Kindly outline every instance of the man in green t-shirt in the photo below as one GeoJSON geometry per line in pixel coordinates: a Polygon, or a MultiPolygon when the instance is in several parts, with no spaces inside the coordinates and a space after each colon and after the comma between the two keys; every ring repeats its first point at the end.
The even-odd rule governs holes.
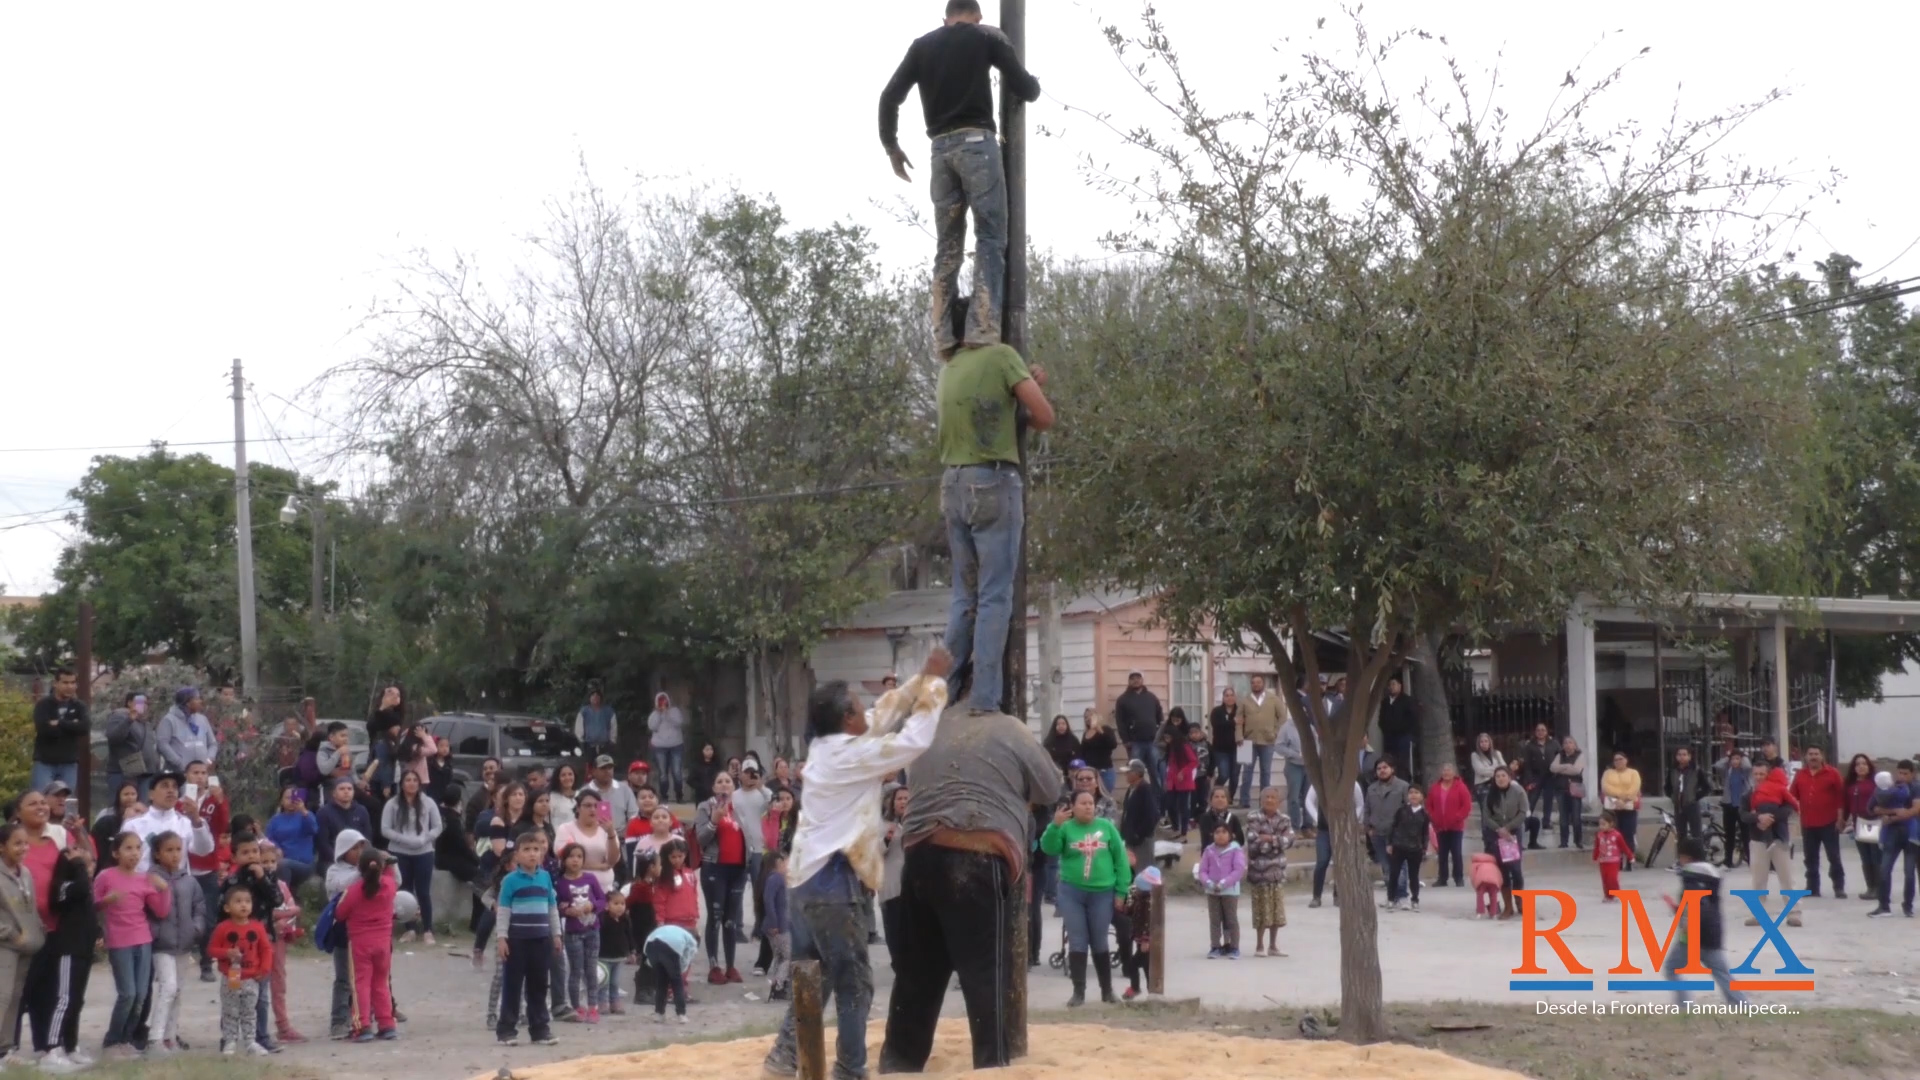
{"type": "MultiPolygon", "coordinates": [[[[1003,654],[1012,616],[1012,588],[1024,521],[1023,486],[1020,474],[1016,424],[1017,406],[1026,405],[1031,429],[1044,432],[1054,424],[1054,412],[1043,391],[1045,373],[1038,365],[1030,368],[1013,348],[1002,344],[958,350],[944,365],[938,382],[939,436],[944,472],[941,497],[952,557],[953,595],[944,645],[954,657],[956,684],[971,671],[968,704],[977,711],[998,712],[1003,693],[1003,654]]],[[[956,326],[965,324],[966,304],[957,304],[951,314],[956,326]]]]}

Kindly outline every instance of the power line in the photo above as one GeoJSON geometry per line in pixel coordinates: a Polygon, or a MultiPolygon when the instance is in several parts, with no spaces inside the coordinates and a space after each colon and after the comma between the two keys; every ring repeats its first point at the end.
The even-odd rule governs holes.
{"type": "Polygon", "coordinates": [[[1864,287],[1827,297],[1806,301],[1777,312],[1751,317],[1738,325],[1748,327],[1854,308],[1881,300],[1896,298],[1920,291],[1920,276],[1915,276],[1864,287]]]}

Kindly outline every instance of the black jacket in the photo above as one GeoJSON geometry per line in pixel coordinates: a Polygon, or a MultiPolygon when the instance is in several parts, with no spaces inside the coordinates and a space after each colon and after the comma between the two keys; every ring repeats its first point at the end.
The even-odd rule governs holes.
{"type": "Polygon", "coordinates": [[[1550,766],[1554,756],[1559,752],[1561,744],[1550,738],[1542,745],[1529,738],[1523,745],[1520,763],[1520,774],[1517,778],[1523,785],[1529,788],[1551,782],[1550,766]]]}
{"type": "Polygon", "coordinates": [[[1161,810],[1152,784],[1142,782],[1129,786],[1125,800],[1120,825],[1121,837],[1128,846],[1136,846],[1151,842],[1154,838],[1161,810]]]}
{"type": "MultiPolygon", "coordinates": [[[[1418,719],[1412,698],[1403,693],[1397,699],[1383,700],[1379,712],[1379,725],[1383,741],[1415,737],[1418,729],[1418,719]]],[[[1400,761],[1399,766],[1404,768],[1408,764],[1400,761]]]]}
{"type": "Polygon", "coordinates": [[[1234,841],[1244,847],[1246,843],[1244,829],[1240,819],[1232,810],[1217,812],[1210,807],[1202,813],[1200,820],[1200,835],[1203,841],[1211,844],[1215,826],[1225,822],[1234,841]]]}
{"type": "Polygon", "coordinates": [[[1388,834],[1388,845],[1391,850],[1404,854],[1425,853],[1431,820],[1423,805],[1418,811],[1410,806],[1403,805],[1395,813],[1388,834]]]}
{"type": "Polygon", "coordinates": [[[1698,763],[1691,763],[1685,768],[1673,767],[1666,770],[1665,793],[1676,807],[1697,804],[1706,792],[1706,779],[1698,763]]]}
{"type": "Polygon", "coordinates": [[[1143,688],[1138,691],[1125,691],[1116,699],[1115,709],[1116,725],[1121,737],[1130,743],[1152,742],[1157,738],[1165,716],[1161,703],[1151,691],[1143,688]]]}
{"type": "Polygon", "coordinates": [[[1723,949],[1723,919],[1720,870],[1709,863],[1689,863],[1674,868],[1680,877],[1683,892],[1701,891],[1709,894],[1700,899],[1699,942],[1701,951],[1723,949]]]}
{"type": "Polygon", "coordinates": [[[278,935],[273,913],[280,900],[277,884],[257,863],[250,867],[239,869],[222,880],[219,887],[219,894],[222,899],[218,903],[224,920],[224,897],[234,886],[244,886],[251,895],[253,902],[252,920],[265,926],[270,940],[274,940],[278,935]],[[259,873],[252,872],[257,868],[261,869],[259,873]]]}
{"type": "Polygon", "coordinates": [[[1119,743],[1110,729],[1103,727],[1096,733],[1085,737],[1080,744],[1080,752],[1089,767],[1099,770],[1114,768],[1113,755],[1119,743]]]}
{"type": "Polygon", "coordinates": [[[60,765],[77,764],[90,732],[90,718],[88,707],[76,697],[63,702],[49,695],[36,703],[32,716],[34,735],[32,760],[37,763],[60,765]]]}

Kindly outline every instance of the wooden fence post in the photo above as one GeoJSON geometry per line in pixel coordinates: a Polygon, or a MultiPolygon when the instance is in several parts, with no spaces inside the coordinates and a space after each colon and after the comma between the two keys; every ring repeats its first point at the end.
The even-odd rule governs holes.
{"type": "Polygon", "coordinates": [[[792,966],[792,994],[800,1080],[829,1080],[826,1063],[821,973],[820,962],[813,960],[795,962],[792,966]]]}
{"type": "Polygon", "coordinates": [[[1153,885],[1151,897],[1149,959],[1147,992],[1154,995],[1164,995],[1164,960],[1166,953],[1165,929],[1166,923],[1165,912],[1166,890],[1164,883],[1153,885]]]}

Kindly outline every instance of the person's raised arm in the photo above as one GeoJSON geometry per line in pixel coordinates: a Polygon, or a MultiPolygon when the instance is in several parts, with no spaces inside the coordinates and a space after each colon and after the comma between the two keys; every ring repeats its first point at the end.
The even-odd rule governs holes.
{"type": "Polygon", "coordinates": [[[991,36],[992,41],[989,54],[991,63],[1001,73],[1003,93],[1011,92],[1022,101],[1031,103],[1040,96],[1041,88],[1037,79],[1025,69],[1011,43],[1002,31],[995,28],[991,36]]]}
{"type": "MultiPolygon", "coordinates": [[[[943,648],[936,648],[929,656],[921,672],[898,690],[911,701],[911,713],[899,730],[883,736],[857,738],[848,743],[837,765],[849,772],[847,780],[866,774],[877,780],[909,765],[930,747],[949,697],[945,677],[952,667],[952,657],[943,648]]],[[[1045,756],[1034,743],[1034,752],[1045,756]]]]}
{"type": "Polygon", "coordinates": [[[909,91],[918,80],[917,64],[914,50],[910,47],[906,55],[883,90],[879,105],[879,122],[880,138],[896,175],[904,181],[909,180],[910,163],[898,143],[898,113],[909,91]]]}
{"type": "Polygon", "coordinates": [[[1045,432],[1054,426],[1056,415],[1044,392],[1044,371],[1036,364],[1032,369],[1033,376],[1016,384],[1013,388],[1014,397],[1027,409],[1030,429],[1037,432],[1045,432]]]}

